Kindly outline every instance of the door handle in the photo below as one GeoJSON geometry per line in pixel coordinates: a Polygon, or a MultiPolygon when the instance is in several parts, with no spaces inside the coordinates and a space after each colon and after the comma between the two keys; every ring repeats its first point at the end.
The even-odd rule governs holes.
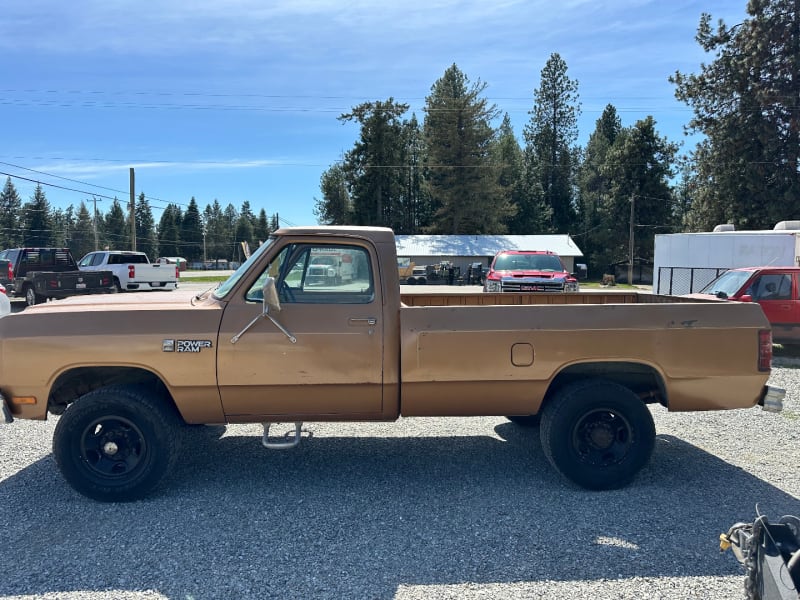
{"type": "Polygon", "coordinates": [[[377,319],[373,317],[369,318],[352,318],[348,319],[348,324],[355,326],[375,326],[377,322],[377,319]]]}

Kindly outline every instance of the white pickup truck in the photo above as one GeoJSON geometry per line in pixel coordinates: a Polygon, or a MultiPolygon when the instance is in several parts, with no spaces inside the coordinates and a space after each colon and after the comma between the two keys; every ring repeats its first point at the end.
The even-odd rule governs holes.
{"type": "Polygon", "coordinates": [[[114,276],[114,283],[118,291],[175,290],[179,279],[179,265],[157,264],[152,264],[145,253],[129,251],[95,251],[87,254],[79,261],[78,266],[81,271],[94,271],[99,270],[112,271],[114,276]]]}

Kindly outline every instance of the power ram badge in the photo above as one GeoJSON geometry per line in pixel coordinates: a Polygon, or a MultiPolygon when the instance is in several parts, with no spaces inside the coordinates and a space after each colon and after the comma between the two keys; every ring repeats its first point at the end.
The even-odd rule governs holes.
{"type": "Polygon", "coordinates": [[[162,352],[177,352],[182,353],[186,352],[191,353],[199,353],[203,349],[212,347],[212,342],[209,340],[162,340],[162,352]]]}

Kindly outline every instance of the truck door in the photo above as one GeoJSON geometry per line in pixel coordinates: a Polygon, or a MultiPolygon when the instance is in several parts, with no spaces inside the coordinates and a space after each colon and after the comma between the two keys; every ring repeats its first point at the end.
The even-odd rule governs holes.
{"type": "Polygon", "coordinates": [[[291,420],[330,415],[365,416],[381,414],[382,407],[383,359],[383,300],[377,274],[377,254],[368,244],[328,243],[317,241],[287,243],[245,290],[230,299],[223,315],[218,344],[218,382],[224,410],[229,417],[245,421],[270,420],[291,416],[291,420]],[[267,276],[275,276],[282,310],[271,314],[296,340],[295,344],[267,318],[260,319],[233,344],[232,339],[262,312],[262,286],[267,276]],[[354,267],[349,281],[324,276],[315,258],[341,252],[354,267]]]}
{"type": "Polygon", "coordinates": [[[753,300],[760,304],[773,329],[773,338],[776,342],[796,340],[800,342],[800,316],[798,309],[796,275],[790,272],[771,271],[760,275],[753,281],[749,289],[753,300]]]}

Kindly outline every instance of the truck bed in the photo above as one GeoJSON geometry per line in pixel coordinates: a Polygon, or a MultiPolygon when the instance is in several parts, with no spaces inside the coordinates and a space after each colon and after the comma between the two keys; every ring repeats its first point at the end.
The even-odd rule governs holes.
{"type": "Polygon", "coordinates": [[[450,306],[501,305],[530,305],[551,304],[559,305],[584,304],[645,304],[718,302],[712,299],[702,299],[652,294],[641,292],[607,292],[603,291],[570,293],[502,293],[460,292],[454,291],[438,293],[401,293],[401,303],[406,306],[450,306]]]}
{"type": "Polygon", "coordinates": [[[672,410],[704,410],[752,407],[760,400],[754,392],[760,389],[769,374],[758,368],[758,332],[770,328],[758,304],[719,302],[636,293],[599,293],[562,294],[489,294],[481,293],[403,294],[401,310],[401,352],[402,410],[404,415],[534,414],[557,377],[614,376],[652,402],[660,402],[672,410]]]}

